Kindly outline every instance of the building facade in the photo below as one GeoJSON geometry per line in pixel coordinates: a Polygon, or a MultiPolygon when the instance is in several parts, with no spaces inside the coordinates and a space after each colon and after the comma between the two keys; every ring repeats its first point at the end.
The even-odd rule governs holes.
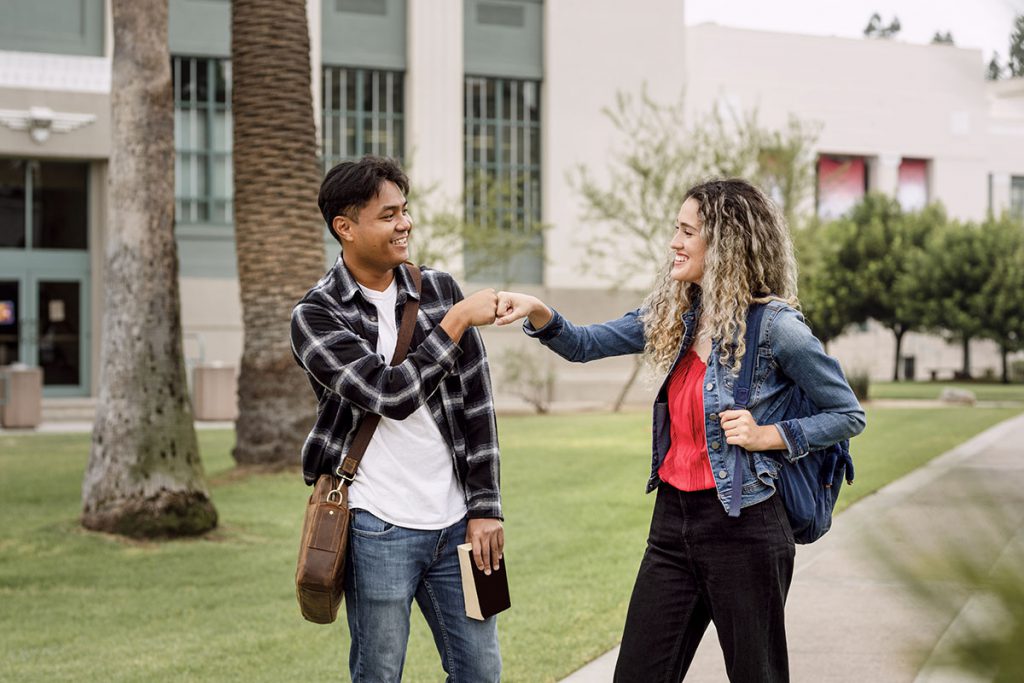
{"type": "MultiPolygon", "coordinates": [[[[505,284],[536,293],[579,322],[606,319],[639,304],[640,290],[609,291],[606,281],[585,271],[589,242],[599,234],[616,236],[615,227],[588,223],[569,176],[583,166],[599,181],[608,180],[608,157],[620,142],[603,111],[620,91],[638,93],[643,83],[654,97],[669,102],[684,92],[694,115],[716,106],[758,110],[763,124],[782,125],[791,111],[820,125],[816,212],[836,216],[869,188],[894,194],[909,208],[938,198],[956,218],[980,219],[990,210],[1024,212],[1024,88],[1020,80],[985,83],[980,52],[952,47],[776,34],[706,25],[685,27],[683,0],[557,0],[308,0],[314,102],[325,167],[369,152],[403,160],[432,210],[453,209],[472,219],[488,209],[488,196],[476,190],[479,177],[516,189],[500,220],[510,230],[547,225],[540,248],[506,258],[499,269],[482,270],[463,289],[505,284]]],[[[42,366],[47,398],[96,395],[102,328],[104,235],[108,232],[106,180],[110,146],[111,18],[106,0],[10,0],[0,29],[0,365],[16,361],[42,366]],[[56,11],[70,2],[76,11],[56,11]]],[[[232,201],[230,15],[229,0],[170,0],[170,56],[174,81],[176,218],[186,356],[190,365],[220,362],[236,366],[241,352],[242,328],[235,260],[235,208],[232,201]]],[[[610,401],[633,365],[624,358],[576,368],[537,351],[536,363],[557,375],[555,400],[592,404],[610,401]]],[[[833,348],[848,367],[886,378],[892,364],[885,333],[869,327],[839,340],[833,348]]],[[[910,335],[904,344],[919,372],[956,368],[960,350],[932,337],[910,335]]],[[[516,330],[488,329],[486,335],[498,390],[510,406],[516,400],[502,380],[504,355],[525,344],[516,330]]],[[[998,364],[994,349],[979,341],[973,357],[978,370],[998,364]]],[[[473,253],[453,253],[439,265],[459,274],[473,253]]],[[[631,398],[642,401],[649,389],[640,385],[631,398]]],[[[338,245],[324,235],[331,261],[338,245]]]]}

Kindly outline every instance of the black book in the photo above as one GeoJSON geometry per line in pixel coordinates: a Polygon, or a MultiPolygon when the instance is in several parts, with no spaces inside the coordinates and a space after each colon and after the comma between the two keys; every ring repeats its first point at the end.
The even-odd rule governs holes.
{"type": "Polygon", "coordinates": [[[509,608],[511,604],[505,565],[505,556],[501,559],[498,570],[492,570],[488,576],[472,562],[472,544],[467,543],[458,546],[459,559],[462,577],[462,583],[467,616],[474,619],[482,620],[509,608]]]}

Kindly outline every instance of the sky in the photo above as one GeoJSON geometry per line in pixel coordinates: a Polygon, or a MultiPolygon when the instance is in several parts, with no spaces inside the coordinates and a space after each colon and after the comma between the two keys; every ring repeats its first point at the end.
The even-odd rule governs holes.
{"type": "Polygon", "coordinates": [[[994,51],[998,52],[1001,63],[1005,64],[1013,21],[1016,14],[1024,14],[1024,0],[684,0],[687,25],[710,22],[728,26],[784,32],[860,38],[873,13],[879,13],[885,26],[895,16],[899,18],[901,29],[897,39],[911,43],[929,43],[936,31],[950,31],[957,46],[983,49],[983,61],[987,64],[994,51]]]}

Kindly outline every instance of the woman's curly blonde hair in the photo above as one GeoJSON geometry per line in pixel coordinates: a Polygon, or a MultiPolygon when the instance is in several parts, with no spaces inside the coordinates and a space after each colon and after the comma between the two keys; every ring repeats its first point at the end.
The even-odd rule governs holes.
{"type": "Polygon", "coordinates": [[[700,285],[674,281],[670,276],[673,253],[665,265],[657,286],[645,300],[643,310],[646,342],[644,356],[648,364],[663,372],[667,371],[678,353],[683,334],[683,314],[699,303],[701,334],[716,342],[720,362],[738,373],[745,350],[746,316],[750,303],[780,300],[797,307],[797,271],[793,248],[786,222],[777,207],[760,189],[742,179],[716,179],[696,185],[686,193],[684,200],[692,198],[698,202],[699,227],[706,244],[704,271],[700,285]]]}

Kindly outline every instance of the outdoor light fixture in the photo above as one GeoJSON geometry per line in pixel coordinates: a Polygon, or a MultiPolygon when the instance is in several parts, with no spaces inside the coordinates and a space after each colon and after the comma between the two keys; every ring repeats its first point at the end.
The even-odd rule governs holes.
{"type": "Polygon", "coordinates": [[[65,112],[55,112],[49,108],[33,106],[27,110],[10,110],[0,109],[0,123],[15,131],[28,131],[32,139],[38,144],[43,144],[49,139],[51,132],[64,133],[72,131],[95,121],[96,115],[65,112]]]}

